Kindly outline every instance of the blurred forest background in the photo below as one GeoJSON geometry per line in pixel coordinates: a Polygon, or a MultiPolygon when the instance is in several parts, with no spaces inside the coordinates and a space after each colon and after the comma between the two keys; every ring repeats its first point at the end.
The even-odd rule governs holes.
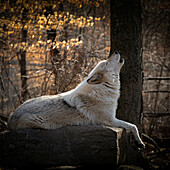
{"type": "MultiPolygon", "coordinates": [[[[18,106],[28,99],[49,94],[56,94],[67,91],[75,87],[87,76],[90,71],[100,60],[105,59],[109,56],[110,48],[110,0],[104,0],[36,0],[32,1],[22,0],[1,0],[0,3],[0,130],[6,129],[6,121],[10,114],[14,112],[18,106]]],[[[167,0],[142,0],[143,38],[143,115],[142,121],[143,131],[147,140],[148,144],[144,154],[150,161],[151,166],[156,169],[163,168],[169,164],[170,150],[169,151],[170,137],[170,116],[169,103],[170,57],[170,22],[170,2],[167,0]]]]}

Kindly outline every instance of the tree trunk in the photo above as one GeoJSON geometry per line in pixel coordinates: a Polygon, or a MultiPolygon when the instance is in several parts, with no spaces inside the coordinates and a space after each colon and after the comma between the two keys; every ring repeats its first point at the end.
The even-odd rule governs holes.
{"type": "MultiPolygon", "coordinates": [[[[26,75],[27,77],[26,62],[26,50],[23,50],[21,49],[19,64],[20,63],[21,80],[21,100],[20,102],[22,103],[27,100],[28,93],[27,84],[27,79],[26,75]]],[[[25,8],[24,7],[22,3],[22,7],[25,9],[22,11],[22,16],[21,20],[22,26],[22,30],[21,35],[22,33],[21,42],[25,42],[26,44],[27,40],[27,29],[24,29],[25,23],[27,20],[27,16],[28,10],[25,8]]]]}
{"type": "MultiPolygon", "coordinates": [[[[21,52],[20,57],[21,55],[19,63],[20,63],[21,81],[21,103],[27,100],[28,91],[27,86],[27,79],[26,75],[27,77],[26,62],[26,50],[22,51],[21,52]]],[[[27,32],[28,31],[23,29],[22,32],[22,42],[26,42],[27,32]]]]}
{"type": "Polygon", "coordinates": [[[121,74],[121,96],[119,102],[117,113],[117,117],[124,120],[129,121],[137,125],[141,131],[141,123],[142,101],[142,69],[141,65],[142,61],[142,25],[141,12],[142,12],[140,0],[115,0],[110,2],[111,22],[111,52],[118,51],[121,55],[121,57],[125,59],[125,64],[122,69],[121,74]]]}

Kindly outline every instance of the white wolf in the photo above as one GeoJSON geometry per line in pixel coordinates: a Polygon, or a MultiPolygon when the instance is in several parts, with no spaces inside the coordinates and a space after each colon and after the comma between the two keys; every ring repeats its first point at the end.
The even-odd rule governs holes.
{"type": "Polygon", "coordinates": [[[116,112],[118,99],[120,95],[120,87],[119,74],[120,70],[124,63],[124,59],[120,59],[120,54],[116,51],[108,60],[104,60],[98,63],[96,67],[92,70],[88,77],[74,89],[70,91],[56,95],[38,97],[38,98],[31,99],[22,104],[16,111],[9,119],[8,124],[9,129],[37,128],[50,129],[55,129],[63,126],[70,125],[103,125],[117,127],[121,127],[133,133],[136,140],[140,147],[144,147],[144,144],[141,139],[137,128],[135,125],[118,119],[116,117],[116,112]]]}

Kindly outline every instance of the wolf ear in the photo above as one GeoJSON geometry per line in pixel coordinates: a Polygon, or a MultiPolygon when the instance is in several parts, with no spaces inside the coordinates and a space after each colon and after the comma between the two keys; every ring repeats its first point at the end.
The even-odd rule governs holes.
{"type": "Polygon", "coordinates": [[[103,82],[103,77],[104,79],[103,73],[99,72],[95,73],[86,81],[90,84],[99,84],[103,82]]]}

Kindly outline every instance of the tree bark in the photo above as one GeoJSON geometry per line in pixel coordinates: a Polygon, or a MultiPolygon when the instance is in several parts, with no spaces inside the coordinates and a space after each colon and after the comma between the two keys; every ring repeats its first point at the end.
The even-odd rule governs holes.
{"type": "Polygon", "coordinates": [[[117,117],[124,120],[129,121],[137,125],[141,131],[141,123],[142,101],[142,69],[141,65],[142,61],[142,23],[141,14],[142,10],[140,0],[115,0],[110,2],[111,24],[111,53],[118,51],[121,55],[121,57],[125,59],[125,64],[122,69],[121,74],[121,96],[119,100],[119,104],[117,112],[117,117]]]}
{"type": "MultiPolygon", "coordinates": [[[[20,63],[21,80],[21,100],[20,102],[22,103],[27,100],[28,94],[27,83],[27,79],[26,75],[27,77],[26,62],[26,50],[21,50],[19,63],[20,63]]],[[[26,43],[27,41],[27,31],[28,30],[24,29],[25,22],[27,19],[27,13],[28,11],[25,7],[22,13],[21,24],[22,22],[22,32],[21,32],[22,34],[21,41],[26,43]]],[[[23,7],[23,4],[22,5],[23,7]]]]}
{"type": "MultiPolygon", "coordinates": [[[[29,167],[53,167],[67,165],[73,166],[92,165],[96,165],[100,166],[104,165],[108,167],[115,167],[123,163],[125,157],[127,156],[125,152],[126,148],[132,148],[131,144],[127,143],[127,137],[126,132],[119,128],[104,127],[100,126],[68,126],[59,129],[53,130],[46,130],[26,129],[15,131],[7,131],[0,135],[0,167],[10,167],[14,168],[29,167]]],[[[142,164],[145,165],[145,163],[141,162],[133,162],[133,155],[128,155],[129,159],[132,158],[131,164],[138,165],[142,164]]],[[[133,151],[137,153],[139,157],[141,157],[141,153],[133,151]]]]}
{"type": "Polygon", "coordinates": [[[26,75],[27,77],[26,62],[26,52],[25,50],[21,52],[21,57],[19,62],[20,64],[21,79],[21,103],[22,103],[27,100],[28,91],[27,86],[27,79],[26,75]]]}

